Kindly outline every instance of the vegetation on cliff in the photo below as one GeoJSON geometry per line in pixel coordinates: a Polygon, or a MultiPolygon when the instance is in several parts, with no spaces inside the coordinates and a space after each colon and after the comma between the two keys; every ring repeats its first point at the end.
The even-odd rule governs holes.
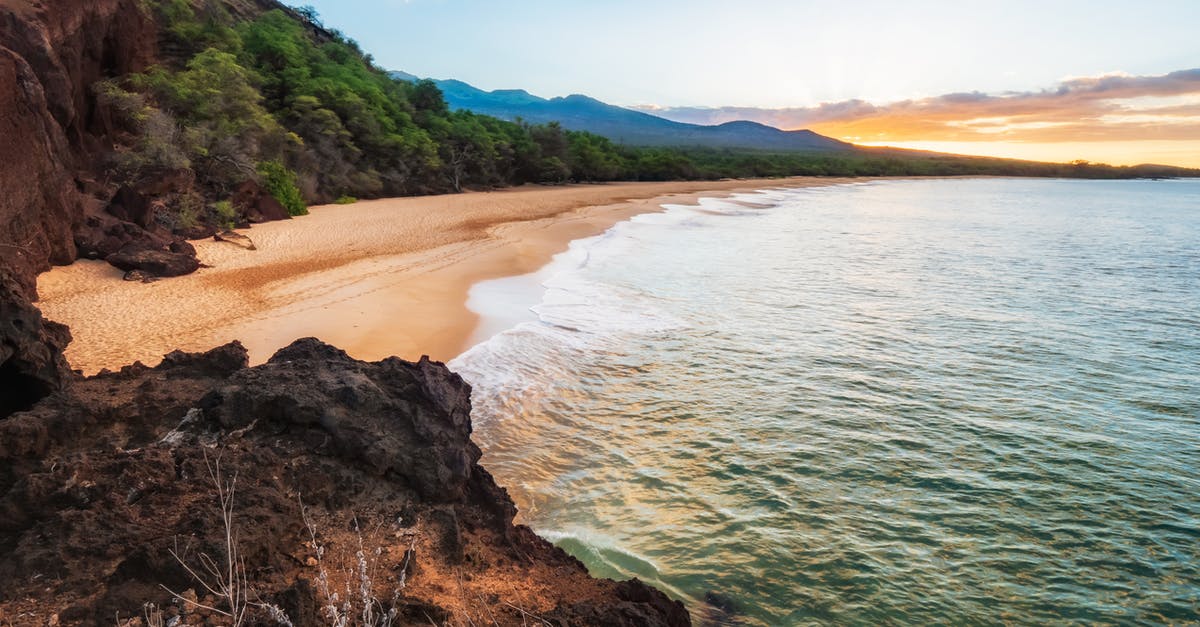
{"type": "Polygon", "coordinates": [[[178,197],[163,218],[175,229],[196,221],[219,223],[215,207],[248,179],[257,180],[292,216],[303,212],[305,202],[330,202],[343,197],[365,198],[436,193],[522,184],[638,180],[709,179],[750,176],[999,174],[1049,176],[1120,177],[1146,173],[1106,166],[1041,164],[1013,161],[864,151],[812,153],[628,147],[591,133],[565,130],[558,123],[530,124],[450,109],[440,89],[431,81],[400,81],[375,65],[353,40],[322,27],[314,11],[277,9],[258,14],[232,13],[230,3],[213,0],[168,0],[151,9],[163,27],[162,64],[142,73],[115,78],[96,85],[97,92],[112,106],[125,133],[107,167],[117,184],[137,181],[152,173],[183,168],[194,172],[196,189],[178,197]]]}
{"type": "Polygon", "coordinates": [[[424,194],[527,183],[610,180],[630,176],[630,161],[611,142],[599,136],[565,131],[555,124],[533,126],[450,110],[434,83],[397,81],[375,66],[353,41],[319,26],[313,15],[276,9],[246,20],[235,17],[223,3],[173,0],[153,8],[164,29],[163,63],[145,72],[107,80],[95,86],[99,95],[113,110],[124,133],[108,163],[108,172],[119,184],[141,180],[147,173],[184,168],[194,172],[199,196],[177,204],[175,214],[188,214],[186,206],[223,201],[246,179],[255,179],[294,215],[302,212],[302,202],[329,202],[339,198],[424,194]]]}

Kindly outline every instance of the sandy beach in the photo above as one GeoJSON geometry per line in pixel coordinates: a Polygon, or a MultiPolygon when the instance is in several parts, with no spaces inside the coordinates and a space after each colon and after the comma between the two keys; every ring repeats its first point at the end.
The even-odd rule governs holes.
{"type": "Polygon", "coordinates": [[[465,306],[469,288],[478,281],[533,272],[547,263],[573,240],[595,235],[634,215],[660,210],[662,204],[688,204],[697,199],[768,188],[818,186],[852,182],[847,179],[795,178],[783,179],[527,187],[498,191],[366,201],[350,205],[312,207],[310,215],[240,231],[254,241],[256,250],[210,240],[195,243],[204,267],[193,275],[144,283],[122,281],[122,272],[101,261],[83,261],[47,272],[39,277],[40,306],[46,317],[69,325],[75,338],[66,354],[73,367],[89,374],[139,361],[154,366],[171,350],[200,351],[237,339],[248,347],[252,363],[260,363],[296,338],[314,336],[343,348],[357,359],[376,360],[395,355],[412,360],[424,355],[446,362],[465,350],[479,319],[465,306]]]}

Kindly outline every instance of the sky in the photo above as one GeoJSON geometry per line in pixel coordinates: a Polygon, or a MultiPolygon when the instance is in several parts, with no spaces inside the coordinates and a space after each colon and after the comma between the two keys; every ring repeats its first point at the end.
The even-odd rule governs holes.
{"type": "Polygon", "coordinates": [[[459,79],[484,89],[522,88],[544,98],[578,93],[683,121],[713,123],[751,118],[785,128],[807,128],[853,142],[1060,161],[1082,159],[1120,164],[1153,162],[1200,166],[1200,0],[1055,0],[959,1],[694,0],[298,0],[317,9],[325,23],[359,41],[381,66],[427,77],[459,79]]]}

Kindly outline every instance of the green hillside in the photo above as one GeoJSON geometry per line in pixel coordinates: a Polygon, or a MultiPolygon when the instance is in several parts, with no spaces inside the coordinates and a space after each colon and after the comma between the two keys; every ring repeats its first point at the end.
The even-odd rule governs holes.
{"type": "Polygon", "coordinates": [[[1089,165],[1064,165],[871,151],[806,154],[765,150],[646,148],[624,146],[595,133],[567,130],[555,122],[533,124],[451,109],[435,82],[399,80],[376,66],[352,39],[323,27],[314,13],[286,8],[231,10],[228,2],[169,0],[149,8],[164,25],[163,63],[144,73],[114,78],[94,86],[120,131],[106,168],[114,183],[133,182],[167,171],[189,171],[196,179],[196,193],[175,203],[174,212],[202,221],[220,213],[233,188],[248,179],[258,180],[293,213],[303,212],[305,203],[331,202],[338,199],[427,194],[534,183],[690,179],[756,176],[990,174],[1049,176],[1122,177],[1176,173],[1089,165]]]}

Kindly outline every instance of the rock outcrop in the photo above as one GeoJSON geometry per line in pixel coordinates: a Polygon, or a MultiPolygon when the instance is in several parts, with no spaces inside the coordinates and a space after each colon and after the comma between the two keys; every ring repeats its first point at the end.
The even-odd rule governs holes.
{"type": "MultiPolygon", "coordinates": [[[[172,353],[155,369],[137,364],[86,379],[71,371],[62,353],[72,337],[67,328],[44,319],[34,305],[37,273],[81,256],[111,261],[137,279],[183,273],[197,267],[193,248],[160,225],[158,195],[186,194],[187,177],[178,173],[118,188],[104,181],[97,158],[112,148],[112,121],[91,90],[96,81],[143,70],[154,62],[159,32],[143,0],[0,0],[0,324],[0,625],[226,624],[231,602],[219,594],[232,551],[237,605],[249,604],[249,624],[276,624],[281,611],[296,625],[323,625],[344,607],[392,615],[396,624],[686,625],[690,621],[682,605],[637,581],[619,583],[591,578],[579,562],[512,521],[517,511],[507,494],[478,463],[481,451],[471,442],[469,387],[441,364],[393,359],[365,364],[315,340],[300,340],[260,367],[248,368],[245,349],[235,343],[201,354],[172,353]]],[[[236,199],[245,220],[276,219],[287,213],[256,186],[243,186],[236,199]]],[[[271,0],[224,0],[232,11],[250,13],[281,6],[271,0]]]]}
{"type": "MultiPolygon", "coordinates": [[[[113,120],[117,118],[94,93],[97,81],[143,71],[159,60],[157,46],[162,37],[149,4],[139,0],[97,0],[86,2],[63,0],[0,0],[0,125],[4,137],[0,151],[0,258],[26,293],[32,294],[35,275],[53,265],[69,264],[77,258],[108,259],[126,246],[165,252],[174,240],[212,236],[216,229],[202,224],[174,224],[164,218],[163,206],[197,195],[194,174],[188,169],[149,172],[133,183],[118,185],[109,182],[104,163],[124,132],[113,120]]],[[[240,225],[289,218],[287,211],[251,181],[237,190],[234,199],[239,212],[234,221],[240,225]]],[[[268,0],[249,2],[228,0],[230,10],[245,15],[280,6],[268,0]]],[[[139,264],[139,271],[154,276],[157,263],[139,264]]],[[[167,266],[178,272],[187,266],[175,261],[167,266]]]]}
{"type": "MultiPolygon", "coordinates": [[[[690,625],[684,606],[638,581],[616,582],[591,578],[580,563],[513,521],[516,509],[507,494],[478,463],[481,452],[470,440],[470,386],[439,363],[391,360],[364,363],[316,340],[305,338],[284,349],[262,366],[247,369],[245,351],[236,343],[202,354],[173,353],[154,369],[136,365],[85,380],[0,423],[0,515],[0,601],[0,616],[27,616],[30,624],[112,625],[115,616],[140,617],[146,602],[201,625],[228,603],[205,587],[204,559],[221,563],[227,554],[223,514],[227,510],[253,602],[278,606],[297,625],[327,624],[319,616],[334,590],[358,608],[367,597],[379,612],[395,612],[399,624],[523,624],[540,619],[555,625],[690,625]],[[230,488],[230,510],[222,509],[216,485],[230,488]]],[[[269,624],[267,610],[257,604],[250,610],[254,620],[269,624]]]]}
{"type": "Polygon", "coordinates": [[[100,153],[107,149],[105,133],[97,116],[92,84],[106,77],[140,71],[153,62],[157,28],[137,0],[96,0],[91,2],[0,0],[0,128],[4,128],[4,141],[0,143],[0,239],[5,265],[30,294],[35,274],[53,264],[68,264],[76,258],[74,231],[83,224],[85,214],[102,208],[82,188],[100,153]]]}
{"type": "Polygon", "coordinates": [[[126,272],[138,271],[152,277],[172,277],[190,274],[199,268],[200,264],[191,245],[186,242],[171,243],[167,250],[157,249],[147,249],[137,245],[127,245],[116,253],[109,255],[106,259],[110,264],[126,272]]]}
{"type": "Polygon", "coordinates": [[[0,268],[0,420],[18,411],[26,410],[39,400],[59,389],[72,377],[62,353],[72,338],[66,327],[43,319],[41,313],[29,302],[22,291],[22,287],[11,274],[0,268]]]}
{"type": "MultiPolygon", "coordinates": [[[[95,0],[87,2],[64,0],[0,0],[0,169],[0,373],[0,417],[62,387],[72,377],[61,354],[69,336],[63,328],[45,322],[29,304],[36,299],[36,275],[54,265],[69,264],[78,258],[111,259],[140,276],[152,277],[194,271],[199,265],[193,252],[179,246],[179,239],[155,224],[154,194],[190,184],[173,172],[135,188],[116,189],[103,182],[102,156],[113,148],[114,128],[92,89],[97,81],[144,70],[155,62],[159,29],[143,0],[95,0]]],[[[261,10],[268,0],[236,3],[241,11],[261,10]]],[[[215,231],[199,229],[194,236],[209,237],[215,231]]]]}
{"type": "Polygon", "coordinates": [[[246,181],[235,190],[231,201],[233,206],[243,215],[248,222],[255,223],[289,219],[290,215],[285,207],[253,181],[246,181]]]}

